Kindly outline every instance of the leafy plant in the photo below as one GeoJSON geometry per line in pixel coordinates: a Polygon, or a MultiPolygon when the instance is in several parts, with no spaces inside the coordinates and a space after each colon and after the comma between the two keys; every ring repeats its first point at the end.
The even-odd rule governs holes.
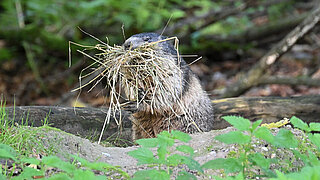
{"type": "MultiPolygon", "coordinates": [[[[137,140],[137,143],[142,146],[138,149],[127,153],[138,160],[138,165],[147,164],[151,167],[157,167],[159,170],[153,169],[145,170],[136,172],[133,179],[153,179],[155,176],[158,179],[168,179],[172,176],[172,172],[173,168],[183,164],[187,166],[189,169],[198,171],[199,172],[203,172],[203,171],[199,163],[193,159],[194,151],[190,146],[184,145],[180,145],[174,148],[180,153],[173,153],[172,148],[175,142],[175,140],[179,140],[183,142],[188,142],[191,138],[188,134],[178,131],[173,130],[170,133],[166,131],[161,132],[156,138],[144,139],[137,140]],[[157,152],[155,157],[153,151],[149,148],[157,148],[157,152]],[[183,153],[184,155],[180,154],[183,153]]],[[[194,175],[189,173],[184,170],[181,170],[178,175],[177,179],[197,179],[194,175]]]]}
{"type": "MultiPolygon", "coordinates": [[[[296,127],[307,132],[307,135],[311,142],[318,148],[317,151],[312,149],[312,147],[305,147],[307,153],[301,153],[301,149],[299,149],[300,141],[294,136],[292,132],[286,129],[280,129],[276,135],[273,135],[269,129],[265,127],[259,127],[261,120],[252,123],[247,119],[235,116],[225,116],[224,119],[237,129],[236,131],[232,131],[228,133],[216,136],[215,139],[216,139],[227,144],[236,144],[240,147],[237,158],[231,157],[225,159],[221,158],[209,161],[202,165],[202,168],[207,169],[224,169],[226,173],[236,173],[242,174],[242,179],[251,175],[249,171],[251,169],[255,166],[259,167],[265,174],[259,176],[270,177],[276,177],[280,178],[285,175],[277,171],[275,172],[270,168],[271,164],[279,163],[280,159],[272,158],[266,158],[262,153],[254,151],[253,138],[258,138],[267,142],[275,148],[285,149],[292,152],[295,158],[302,160],[306,166],[302,169],[301,174],[308,173],[315,173],[312,171],[316,169],[320,162],[314,152],[319,153],[319,134],[311,134],[310,131],[319,131],[319,123],[311,123],[308,125],[296,117],[292,117],[290,121],[296,127]]],[[[258,175],[252,175],[257,177],[258,175]]]]}
{"type": "Polygon", "coordinates": [[[0,144],[0,159],[9,159],[14,162],[13,165],[14,167],[18,167],[22,169],[20,174],[17,176],[12,176],[12,174],[8,174],[9,171],[2,172],[2,168],[0,168],[0,178],[5,179],[6,176],[16,180],[23,179],[29,179],[45,177],[50,177],[50,179],[86,179],[90,180],[101,179],[107,179],[107,176],[117,179],[121,178],[128,179],[129,177],[127,173],[118,168],[113,166],[106,163],[98,162],[89,162],[86,160],[77,156],[72,156],[74,160],[73,163],[61,160],[61,159],[55,156],[50,156],[44,157],[40,160],[35,158],[25,158],[17,159],[16,157],[17,153],[9,145],[0,144]],[[50,168],[55,168],[55,170],[48,174],[50,168]],[[97,175],[93,173],[98,171],[101,175],[97,175]]]}

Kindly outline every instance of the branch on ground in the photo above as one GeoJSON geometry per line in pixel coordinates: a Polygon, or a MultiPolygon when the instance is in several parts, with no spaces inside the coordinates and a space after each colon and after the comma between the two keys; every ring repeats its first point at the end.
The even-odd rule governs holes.
{"type": "Polygon", "coordinates": [[[238,81],[232,85],[228,86],[225,92],[221,97],[232,97],[237,96],[242,94],[249,89],[254,86],[256,86],[260,79],[264,74],[266,69],[267,69],[272,65],[285,53],[300,39],[316,26],[315,25],[320,22],[320,5],[318,5],[307,18],[292,31],[281,41],[276,45],[265,55],[244,75],[241,75],[238,81]]]}
{"type": "Polygon", "coordinates": [[[276,77],[268,76],[264,76],[260,78],[258,83],[256,84],[259,85],[274,84],[291,85],[297,85],[314,86],[320,86],[320,81],[319,79],[315,79],[308,77],[276,77]]]}

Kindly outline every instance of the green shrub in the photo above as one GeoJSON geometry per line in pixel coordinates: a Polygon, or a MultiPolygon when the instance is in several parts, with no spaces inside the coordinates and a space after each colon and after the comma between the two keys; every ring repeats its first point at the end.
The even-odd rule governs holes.
{"type": "MultiPolygon", "coordinates": [[[[151,168],[147,170],[137,171],[134,175],[134,179],[145,179],[159,177],[158,179],[170,179],[172,176],[173,168],[183,164],[191,170],[203,175],[204,169],[222,169],[227,179],[240,179],[264,177],[265,178],[284,179],[288,178],[295,179],[301,179],[302,176],[310,179],[319,177],[319,169],[320,165],[319,156],[319,134],[311,133],[320,131],[319,127],[320,123],[311,123],[308,125],[296,117],[292,117],[290,120],[294,127],[301,129],[306,133],[307,140],[303,141],[294,135],[291,131],[281,128],[275,136],[268,128],[260,126],[262,119],[252,123],[247,119],[235,116],[225,116],[223,118],[238,130],[216,136],[215,139],[227,144],[234,144],[240,149],[230,157],[226,158],[218,158],[207,162],[200,166],[198,162],[193,159],[194,153],[193,149],[188,145],[177,146],[174,152],[171,148],[174,144],[175,140],[180,140],[186,142],[190,141],[190,136],[181,132],[173,131],[170,133],[165,131],[159,134],[157,138],[147,139],[141,139],[136,142],[142,146],[137,150],[130,152],[129,155],[137,159],[139,164],[146,164],[151,168]],[[260,152],[256,152],[254,148],[257,145],[253,143],[255,139],[259,139],[268,143],[275,151],[279,150],[285,152],[290,152],[298,160],[302,161],[304,165],[300,168],[295,166],[288,160],[293,157],[287,157],[288,159],[282,159],[278,157],[268,158],[260,152]],[[301,172],[289,172],[290,168],[301,169],[301,172]],[[277,165],[284,171],[274,170],[274,165],[277,165]],[[157,153],[155,154],[148,148],[157,148],[157,153]],[[185,156],[174,153],[179,151],[185,153],[185,156]],[[261,169],[262,173],[257,174],[257,171],[251,171],[257,169],[261,169]],[[281,165],[290,167],[288,168],[282,168],[281,165]],[[180,133],[180,137],[175,135],[180,133]]],[[[183,178],[196,179],[196,177],[185,170],[181,170],[178,175],[177,179],[183,178]]],[[[213,176],[216,179],[224,179],[224,178],[213,176]]],[[[284,156],[290,156],[288,153],[284,156]]],[[[210,176],[210,174],[204,174],[205,175],[210,176]]]]}

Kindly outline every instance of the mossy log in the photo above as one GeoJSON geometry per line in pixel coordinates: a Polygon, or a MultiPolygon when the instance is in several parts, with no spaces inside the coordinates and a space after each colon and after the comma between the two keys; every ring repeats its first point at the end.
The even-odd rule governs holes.
{"type": "MultiPolygon", "coordinates": [[[[246,97],[230,98],[215,100],[212,101],[213,103],[215,119],[214,123],[215,129],[221,129],[230,126],[230,125],[220,117],[230,115],[239,115],[254,121],[259,119],[263,119],[263,123],[269,123],[278,121],[284,118],[289,118],[293,116],[297,116],[306,122],[320,122],[320,96],[303,96],[301,97],[246,97]]],[[[79,108],[52,106],[20,106],[16,107],[5,107],[7,119],[13,119],[19,123],[28,119],[28,125],[32,124],[35,126],[41,126],[46,118],[50,125],[70,133],[78,135],[87,136],[93,135],[94,133],[99,134],[102,128],[108,110],[104,108],[79,108]]],[[[110,122],[104,133],[104,138],[107,138],[116,134],[125,139],[131,139],[131,128],[132,124],[128,118],[129,113],[122,110],[121,115],[122,124],[120,129],[114,118],[111,118],[110,122]]],[[[120,119],[120,113],[116,113],[116,119],[120,119]]]]}

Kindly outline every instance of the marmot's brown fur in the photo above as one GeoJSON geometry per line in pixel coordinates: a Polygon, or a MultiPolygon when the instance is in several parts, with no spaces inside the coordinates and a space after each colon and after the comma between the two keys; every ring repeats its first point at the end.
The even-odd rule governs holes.
{"type": "MultiPolygon", "coordinates": [[[[174,88],[176,93],[181,97],[180,102],[177,102],[173,97],[170,105],[164,104],[158,101],[151,112],[151,107],[148,103],[144,103],[134,110],[131,119],[133,123],[133,139],[154,137],[163,130],[178,130],[190,133],[202,131],[208,131],[213,129],[213,111],[210,99],[206,93],[202,88],[199,80],[195,74],[191,70],[183,59],[180,56],[180,61],[178,61],[177,52],[174,47],[172,41],[164,41],[156,44],[159,50],[168,55],[167,61],[172,61],[181,68],[180,75],[176,72],[172,72],[168,80],[174,88]],[[179,103],[183,103],[184,111],[179,104],[179,103]],[[174,111],[170,108],[172,107],[174,111]]],[[[133,49],[145,43],[155,42],[161,40],[166,39],[166,37],[153,33],[143,33],[134,35],[127,39],[123,45],[126,49],[133,48],[133,49]]],[[[128,93],[125,88],[126,95],[128,93]]]]}

